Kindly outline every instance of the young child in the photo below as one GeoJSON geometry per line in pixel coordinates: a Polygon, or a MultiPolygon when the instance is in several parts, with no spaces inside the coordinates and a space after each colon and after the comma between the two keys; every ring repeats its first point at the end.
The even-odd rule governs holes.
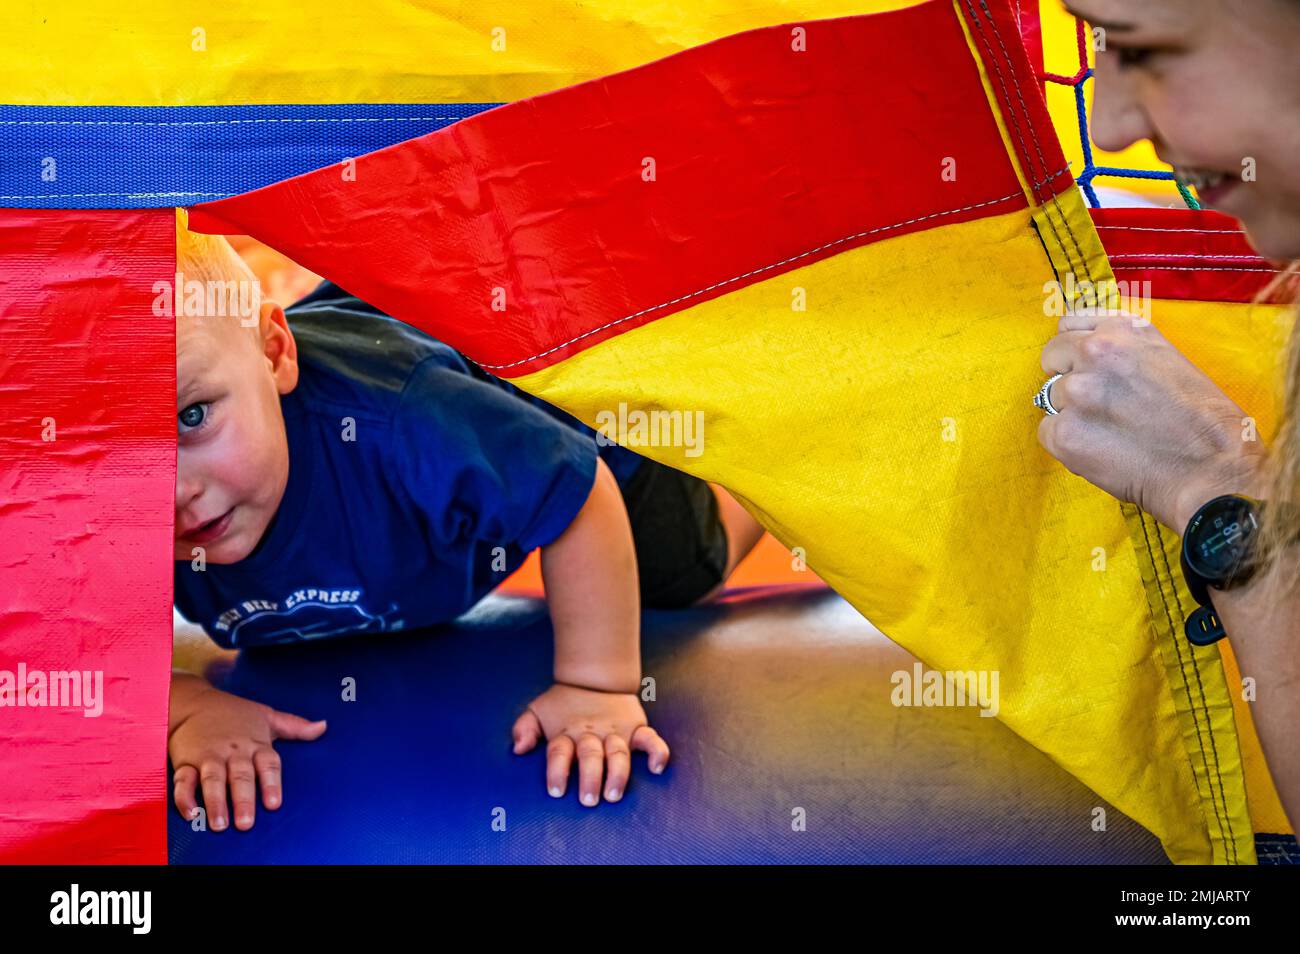
{"type": "MultiPolygon", "coordinates": [[[[628,784],[632,749],[646,752],[651,771],[663,772],[670,750],[648,723],[640,702],[639,607],[684,607],[712,598],[763,530],[725,491],[614,445],[598,447],[594,432],[571,416],[482,371],[450,347],[381,313],[326,282],[287,312],[260,297],[253,275],[223,239],[190,233],[178,226],[178,289],[217,287],[245,291],[240,308],[186,307],[187,294],[176,295],[178,441],[175,528],[175,604],[219,644],[233,648],[429,626],[457,618],[501,582],[538,546],[554,636],[554,685],[531,702],[513,726],[514,751],[522,755],[547,738],[547,787],[561,798],[576,756],[581,803],[594,807],[601,797],[618,801],[628,784]]],[[[227,789],[237,829],[253,826],[257,787],[268,810],[283,801],[277,739],[315,740],[325,725],[219,691],[196,675],[173,672],[168,736],[176,807],[193,818],[200,788],[211,829],[227,828],[227,789]]]]}

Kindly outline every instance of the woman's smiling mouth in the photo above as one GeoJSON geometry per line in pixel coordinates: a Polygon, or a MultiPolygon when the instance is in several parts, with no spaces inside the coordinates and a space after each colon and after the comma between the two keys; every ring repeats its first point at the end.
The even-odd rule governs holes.
{"type": "Polygon", "coordinates": [[[1224,197],[1242,181],[1232,174],[1205,170],[1176,168],[1176,175],[1179,181],[1190,187],[1194,188],[1203,204],[1212,208],[1217,208],[1224,197]]]}

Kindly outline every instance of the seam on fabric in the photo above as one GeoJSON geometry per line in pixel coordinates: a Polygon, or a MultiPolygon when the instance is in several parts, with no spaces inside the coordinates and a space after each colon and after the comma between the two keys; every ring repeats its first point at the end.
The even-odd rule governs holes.
{"type": "MultiPolygon", "coordinates": [[[[1011,107],[1010,94],[999,64],[984,32],[980,17],[970,0],[963,0],[970,18],[979,34],[980,43],[988,54],[989,61],[996,73],[998,84],[1001,89],[1006,105],[1004,112],[1010,129],[1020,146],[1020,160],[1025,167],[1026,179],[1030,181],[1033,201],[1041,206],[1045,205],[1039,195],[1038,187],[1034,182],[1034,172],[1026,143],[1020,127],[1019,118],[1011,107]]],[[[1068,267],[1073,271],[1075,266],[1050,215],[1045,213],[1045,218],[1056,240],[1056,244],[1062,249],[1068,267]]]]}
{"type": "Polygon", "coordinates": [[[1071,171],[1070,167],[1067,163],[1065,167],[1058,171],[1041,179],[1037,180],[1032,184],[1034,188],[1041,186],[1046,183],[1054,180],[1064,174],[1071,171]]]}
{"type": "Polygon", "coordinates": [[[50,193],[27,195],[0,195],[0,200],[21,199],[76,198],[104,197],[143,198],[161,198],[201,196],[206,197],[227,197],[232,193],[198,192],[125,193],[124,193],[106,192],[102,193],[50,193]]]}
{"type": "Polygon", "coordinates": [[[1203,764],[1207,774],[1207,784],[1210,789],[1211,804],[1221,839],[1226,837],[1218,802],[1215,798],[1213,784],[1209,777],[1209,761],[1201,728],[1199,715],[1190,691],[1190,682],[1187,676],[1186,665],[1171,611],[1159,577],[1159,568],[1156,562],[1147,523],[1147,514],[1139,508],[1137,514],[1151,566],[1156,576],[1156,588],[1167,619],[1169,623],[1174,644],[1175,654],[1183,680],[1183,689],[1191,709],[1194,726],[1203,764]]]}
{"type": "MultiPolygon", "coordinates": [[[[1029,137],[1038,155],[1040,164],[1045,171],[1047,165],[1032,117],[1028,110],[1014,65],[1001,34],[999,25],[988,6],[986,0],[978,0],[992,26],[994,35],[1002,52],[1015,89],[1029,137]]],[[[1083,266],[1083,273],[1093,285],[1097,284],[1091,273],[1087,257],[1082,251],[1080,244],[1067,216],[1060,203],[1059,195],[1050,194],[1049,201],[1061,217],[1064,228],[1083,266]]],[[[1008,96],[1008,107],[1012,107],[1008,96]]]]}
{"type": "MultiPolygon", "coordinates": [[[[1219,785],[1220,800],[1223,806],[1224,822],[1227,826],[1228,844],[1233,864],[1240,864],[1224,780],[1217,748],[1217,742],[1199,664],[1194,650],[1189,647],[1188,652],[1197,687],[1206,715],[1207,729],[1213,760],[1213,774],[1219,785]]],[[[1175,590],[1175,605],[1179,624],[1174,633],[1175,644],[1181,651],[1182,643],[1180,637],[1185,627],[1186,619],[1181,603],[1177,596],[1176,583],[1163,540],[1163,528],[1152,518],[1159,552],[1165,568],[1165,572],[1175,590]]]]}
{"type": "MultiPolygon", "coordinates": [[[[1045,174],[1048,167],[1040,142],[1037,136],[1032,117],[1028,110],[1014,65],[1000,31],[1000,26],[988,6],[986,0],[978,0],[992,27],[994,35],[1003,54],[1024,117],[1025,125],[1039,159],[1039,163],[1045,174]]],[[[1091,273],[1087,258],[1084,254],[1067,216],[1061,206],[1059,196],[1052,194],[1048,200],[1061,216],[1063,225],[1083,265],[1084,273],[1092,284],[1096,284],[1091,273]]]]}
{"type": "MultiPolygon", "coordinates": [[[[1065,259],[1065,264],[1071,272],[1075,271],[1075,263],[1071,256],[1068,248],[1062,239],[1060,233],[1047,205],[1039,200],[1037,185],[1031,184],[1034,202],[1039,202],[1039,206],[1043,211],[1043,217],[1052,232],[1055,247],[1060,249],[1065,259]]],[[[1009,95],[1002,77],[1000,68],[994,60],[993,65],[997,71],[999,84],[1008,103],[1009,124],[1020,141],[1022,150],[1026,149],[1019,130],[1019,124],[1009,107],[1009,95]]],[[[1032,165],[1028,159],[1026,150],[1024,161],[1028,178],[1032,180],[1032,165]]],[[[981,29],[981,41],[991,57],[993,56],[992,51],[984,38],[981,29]]],[[[1052,271],[1056,272],[1055,264],[1052,271]]],[[[1049,249],[1049,259],[1052,257],[1049,249]]],[[[976,21],[978,27],[978,19],[976,21]]]]}
{"type": "Polygon", "coordinates": [[[1103,225],[1093,225],[1098,230],[1114,230],[1180,233],[1207,235],[1236,235],[1245,237],[1241,230],[1209,230],[1189,229],[1103,225]]]}
{"type": "MultiPolygon", "coordinates": [[[[1014,108],[1002,69],[995,52],[989,42],[981,20],[971,0],[964,0],[971,19],[994,70],[1006,104],[1005,114],[1020,146],[1022,163],[1026,166],[1027,178],[1032,182],[1034,176],[1033,163],[1020,124],[1020,119],[1014,108]]],[[[1037,186],[1031,185],[1032,197],[1044,210],[1044,216],[1072,272],[1076,267],[1051,215],[1047,203],[1040,197],[1037,186]]],[[[1080,256],[1083,274],[1092,282],[1092,278],[1076,238],[1070,233],[1072,241],[1080,256]]],[[[1045,174],[1047,167],[1042,155],[1041,148],[1035,139],[1035,147],[1040,157],[1042,169],[1045,174]]],[[[1012,64],[1008,55],[1007,63],[1019,95],[1019,89],[1012,64]]],[[[1069,224],[1058,203],[1057,208],[1068,233],[1069,224]]],[[[992,22],[992,14],[981,0],[981,5],[992,22]]],[[[1033,138],[1032,123],[1030,123],[1030,138],[1033,138]]],[[[997,24],[993,21],[993,28],[997,31],[997,24]]],[[[1054,205],[1057,201],[1052,197],[1051,201],[1054,205]]],[[[1030,119],[1026,110],[1026,120],[1030,119]]],[[[1022,107],[1024,102],[1021,96],[1022,107]]]]}
{"type": "MultiPolygon", "coordinates": [[[[984,32],[981,20],[972,0],[963,0],[975,28],[979,31],[982,44],[989,55],[990,61],[997,71],[999,84],[1008,107],[1006,111],[1017,140],[1020,144],[1021,156],[1027,168],[1027,178],[1033,179],[1032,161],[1019,123],[1019,119],[1011,108],[1010,94],[999,64],[984,32]]],[[[1034,201],[1041,204],[1042,200],[1038,194],[1037,188],[1032,188],[1034,201]]]]}
{"type": "MultiPolygon", "coordinates": [[[[1188,656],[1192,664],[1192,672],[1196,674],[1196,688],[1201,696],[1201,703],[1205,707],[1206,733],[1210,738],[1210,752],[1214,757],[1214,773],[1219,785],[1219,799],[1223,804],[1223,819],[1227,825],[1227,835],[1234,865],[1242,863],[1236,852],[1236,834],[1232,829],[1232,813],[1227,806],[1227,786],[1223,784],[1223,771],[1218,754],[1218,741],[1214,734],[1214,724],[1209,715],[1210,710],[1209,701],[1205,697],[1205,683],[1201,678],[1201,666],[1196,661],[1196,652],[1188,648],[1188,656]]],[[[1182,641],[1179,637],[1187,623],[1187,615],[1183,611],[1182,599],[1178,598],[1178,585],[1169,562],[1169,552],[1165,551],[1164,531],[1153,516],[1152,523],[1156,529],[1156,540],[1160,549],[1160,559],[1165,565],[1165,572],[1174,588],[1174,605],[1178,611],[1179,627],[1174,633],[1174,642],[1182,648],[1182,641]]]]}
{"type": "Polygon", "coordinates": [[[598,332],[657,310],[689,300],[724,286],[780,267],[837,246],[877,233],[892,230],[920,222],[999,204],[1023,196],[1022,191],[1018,191],[1003,197],[910,219],[896,223],[859,232],[824,244],[781,260],[715,283],[687,294],[638,311],[603,324],[546,350],[507,364],[479,364],[486,369],[506,369],[530,362],[546,356],[598,332]]]}
{"type": "Polygon", "coordinates": [[[205,126],[262,123],[336,123],[359,122],[397,122],[459,120],[469,116],[415,116],[409,117],[273,117],[225,120],[163,121],[133,120],[0,120],[0,126],[17,125],[53,125],[57,126],[72,125],[88,125],[92,126],[113,125],[136,126],[205,126]]]}
{"type": "Polygon", "coordinates": [[[1149,262],[1144,264],[1134,263],[1120,266],[1116,271],[1194,271],[1217,272],[1240,272],[1262,274],[1278,274],[1277,270],[1269,268],[1212,267],[1178,266],[1164,266],[1158,263],[1149,262]]]}
{"type": "Polygon", "coordinates": [[[1039,227],[1036,221],[1031,216],[1029,224],[1040,244],[1053,274],[1058,287],[1064,287],[1060,273],[1039,227]]]}
{"type": "Polygon", "coordinates": [[[1195,704],[1191,694],[1182,647],[1177,638],[1177,634],[1172,614],[1159,577],[1159,568],[1156,563],[1147,523],[1147,514],[1139,508],[1138,517],[1151,566],[1156,576],[1155,583],[1161,603],[1173,634],[1175,654],[1183,680],[1183,688],[1191,708],[1198,744],[1207,776],[1207,784],[1210,789],[1211,802],[1221,839],[1225,837],[1223,823],[1218,804],[1214,796],[1214,787],[1209,778],[1209,761],[1195,704]]]}
{"type": "Polygon", "coordinates": [[[1112,260],[1126,258],[1142,258],[1151,259],[1162,258],[1211,260],[1257,262],[1267,261],[1256,255],[1204,254],[1196,253],[1168,253],[1156,251],[1137,253],[1128,252],[1115,254],[1108,257],[1112,260]]]}

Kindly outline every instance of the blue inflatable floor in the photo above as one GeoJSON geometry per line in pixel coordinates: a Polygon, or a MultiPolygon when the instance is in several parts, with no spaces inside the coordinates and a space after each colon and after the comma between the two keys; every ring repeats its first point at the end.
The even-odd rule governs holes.
{"type": "Polygon", "coordinates": [[[456,624],[434,629],[244,652],[224,673],[208,673],[221,688],[312,719],[329,719],[328,733],[314,743],[281,743],[286,804],[275,813],[260,808],[252,831],[196,831],[169,806],[169,838],[172,863],[1165,863],[1158,842],[979,709],[894,706],[892,673],[912,670],[913,658],[880,635],[840,598],[822,587],[766,587],[734,591],[721,603],[682,611],[645,613],[643,631],[644,672],[656,680],[657,699],[646,710],[674,753],[665,775],[652,776],[637,753],[632,782],[622,802],[587,808],[578,804],[574,782],[562,801],[545,792],[542,748],[523,757],[511,753],[510,727],[525,703],[549,684],[551,637],[544,603],[534,599],[492,596],[456,624]],[[342,684],[356,680],[356,702],[342,702],[342,684]],[[1093,830],[1097,809],[1105,810],[1105,831],[1093,830]]]}

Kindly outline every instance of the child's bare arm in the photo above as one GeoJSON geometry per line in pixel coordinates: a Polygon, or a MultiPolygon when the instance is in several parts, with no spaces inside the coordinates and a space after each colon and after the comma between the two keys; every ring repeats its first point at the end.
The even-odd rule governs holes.
{"type": "Polygon", "coordinates": [[[621,492],[609,467],[598,457],[596,477],[590,495],[578,515],[561,536],[542,550],[541,565],[555,639],[554,675],[555,681],[598,690],[636,693],[641,675],[639,636],[639,590],[633,538],[621,492]]]}
{"type": "Polygon", "coordinates": [[[599,803],[602,778],[606,800],[621,799],[631,773],[631,749],[646,751],[653,772],[662,772],[669,758],[668,746],[648,724],[640,702],[639,591],[633,539],[620,489],[608,467],[598,459],[596,479],[585,505],[565,532],[542,552],[542,569],[555,637],[554,677],[557,684],[535,700],[514,725],[515,753],[531,751],[543,734],[547,739],[547,783],[552,796],[563,796],[575,756],[578,763],[580,800],[589,807],[599,803]]]}

